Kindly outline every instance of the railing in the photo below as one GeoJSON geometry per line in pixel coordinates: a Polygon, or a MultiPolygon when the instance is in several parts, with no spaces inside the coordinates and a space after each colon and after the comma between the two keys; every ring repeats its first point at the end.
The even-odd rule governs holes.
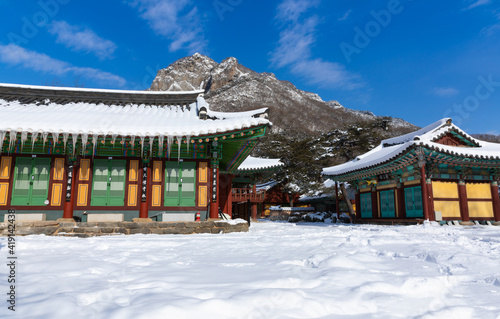
{"type": "Polygon", "coordinates": [[[250,200],[250,202],[263,202],[265,197],[265,191],[263,190],[259,190],[255,191],[251,188],[233,188],[232,191],[232,200],[235,201],[245,201],[250,200]]]}

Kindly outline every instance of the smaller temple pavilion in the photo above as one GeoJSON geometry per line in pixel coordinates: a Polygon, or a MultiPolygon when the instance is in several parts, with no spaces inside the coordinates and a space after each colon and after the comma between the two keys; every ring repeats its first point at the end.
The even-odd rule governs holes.
{"type": "Polygon", "coordinates": [[[500,177],[500,144],[484,142],[474,138],[452,123],[451,119],[445,118],[415,132],[382,141],[379,146],[347,163],[323,169],[323,175],[336,181],[349,183],[356,191],[356,216],[358,220],[369,221],[397,219],[402,220],[412,220],[421,219],[430,220],[459,221],[468,225],[470,221],[487,222],[500,222],[500,202],[498,184],[500,177]]]}
{"type": "Polygon", "coordinates": [[[160,221],[191,220],[199,213],[202,220],[217,218],[219,209],[226,210],[231,198],[231,178],[270,126],[267,108],[244,112],[230,113],[212,111],[203,96],[203,91],[171,92],[130,91],[48,87],[6,84],[0,84],[0,214],[6,214],[9,209],[15,209],[21,220],[24,214],[35,215],[41,220],[55,220],[61,218],[80,218],[84,221],[125,220],[153,217],[160,221]]]}
{"type": "Polygon", "coordinates": [[[250,212],[251,218],[255,220],[261,216],[264,209],[263,203],[265,199],[266,193],[265,189],[257,189],[257,182],[281,168],[284,164],[278,159],[267,159],[248,156],[242,164],[238,168],[235,174],[233,181],[234,188],[232,190],[231,200],[232,202],[232,212],[233,216],[243,218],[250,212]]]}

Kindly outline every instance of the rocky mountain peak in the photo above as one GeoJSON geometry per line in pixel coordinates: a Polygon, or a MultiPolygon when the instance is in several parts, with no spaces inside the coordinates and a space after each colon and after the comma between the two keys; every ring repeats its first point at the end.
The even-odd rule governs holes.
{"type": "Polygon", "coordinates": [[[195,52],[194,55],[186,57],[176,61],[164,69],[159,70],[156,77],[151,85],[150,90],[155,91],[188,91],[204,89],[206,85],[207,77],[210,73],[218,64],[208,57],[195,52]]]}
{"type": "MultiPolygon", "coordinates": [[[[374,119],[375,115],[342,107],[338,101],[324,102],[318,94],[297,89],[291,82],[279,80],[271,73],[258,73],[240,64],[236,58],[229,57],[218,63],[210,58],[198,53],[178,60],[159,71],[150,88],[153,91],[176,91],[205,90],[205,97],[213,110],[230,112],[241,111],[265,107],[270,109],[271,119],[274,123],[273,132],[285,132],[295,135],[314,135],[337,128],[343,128],[352,123],[374,119]]],[[[409,123],[401,120],[392,122],[406,131],[416,129],[409,123]]]]}

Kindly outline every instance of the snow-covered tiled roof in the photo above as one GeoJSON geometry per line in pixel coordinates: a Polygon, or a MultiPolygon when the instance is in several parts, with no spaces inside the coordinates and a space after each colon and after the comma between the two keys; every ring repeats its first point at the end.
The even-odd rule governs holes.
{"type": "Polygon", "coordinates": [[[278,159],[270,159],[260,158],[249,156],[248,156],[236,170],[240,171],[263,170],[281,166],[285,165],[278,159]]]}
{"type": "Polygon", "coordinates": [[[414,132],[409,133],[401,136],[388,139],[382,141],[381,145],[389,145],[402,144],[417,139],[424,141],[433,141],[438,138],[442,135],[448,132],[452,129],[459,133],[476,144],[479,144],[478,141],[468,134],[460,129],[459,127],[452,123],[451,118],[444,118],[414,132]]]}
{"type": "MultiPolygon", "coordinates": [[[[136,103],[121,104],[120,100],[128,100],[132,95],[134,99],[140,99],[141,95],[137,96],[137,91],[124,91],[104,90],[107,94],[105,98],[112,101],[116,100],[118,104],[110,103],[106,104],[79,101],[80,97],[79,92],[86,91],[90,97],[101,94],[101,90],[79,89],[71,89],[65,88],[65,92],[69,94],[74,91],[77,97],[76,102],[70,100],[63,103],[53,102],[41,99],[34,102],[23,102],[23,98],[35,88],[33,92],[37,93],[41,90],[50,90],[44,87],[22,87],[23,92],[16,101],[14,91],[8,101],[0,97],[0,133],[5,136],[5,132],[75,135],[85,135],[102,136],[106,135],[119,136],[149,137],[154,136],[189,137],[210,135],[253,127],[254,126],[270,124],[267,119],[256,116],[260,110],[252,112],[244,112],[239,116],[235,115],[224,118],[213,116],[206,120],[199,118],[200,104],[210,113],[209,105],[198,92],[188,92],[189,98],[193,102],[187,105],[176,104],[162,105],[148,105],[136,103]],[[194,99],[190,96],[196,93],[194,99]]],[[[155,96],[160,96],[170,93],[162,92],[144,92],[139,93],[155,96]]],[[[0,89],[9,89],[8,85],[0,84],[0,89]]],[[[175,92],[177,97],[181,96],[183,92],[175,92]]],[[[49,88],[56,90],[60,88],[49,88]]]]}
{"type": "Polygon", "coordinates": [[[268,181],[270,182],[260,184],[256,184],[256,190],[263,190],[267,191],[271,189],[280,183],[281,182],[275,181],[268,181]]]}
{"type": "Polygon", "coordinates": [[[119,93],[128,94],[135,94],[158,95],[162,96],[165,95],[181,95],[190,94],[194,93],[199,94],[204,92],[204,90],[188,91],[152,91],[130,90],[101,89],[93,88],[67,87],[42,86],[30,85],[14,84],[8,83],[0,83],[0,87],[15,89],[39,90],[54,91],[66,91],[74,93],[75,92],[103,93],[110,93],[115,94],[119,93]]]}
{"type": "Polygon", "coordinates": [[[117,105],[138,104],[162,106],[167,105],[188,105],[196,101],[197,96],[204,92],[201,90],[180,92],[176,91],[135,91],[83,88],[37,86],[0,83],[0,99],[8,101],[19,101],[22,103],[44,103],[47,101],[58,104],[67,104],[73,102],[80,102],[110,105],[117,105]]]}
{"type": "Polygon", "coordinates": [[[411,147],[416,146],[424,146],[436,150],[440,152],[462,157],[484,158],[500,160],[500,144],[487,142],[478,140],[469,135],[452,123],[450,118],[445,118],[414,132],[399,137],[383,140],[380,145],[368,152],[355,158],[353,160],[343,164],[322,169],[324,175],[339,175],[374,166],[393,159],[403,153],[411,147]],[[477,147],[449,146],[434,142],[450,131],[454,131],[473,143],[477,147]]]}
{"type": "Polygon", "coordinates": [[[251,110],[253,111],[237,112],[221,112],[211,111],[207,112],[207,115],[212,118],[213,117],[223,119],[227,119],[241,117],[255,117],[258,115],[264,115],[261,117],[267,118],[267,114],[268,110],[267,108],[260,108],[262,109],[251,110]]]}

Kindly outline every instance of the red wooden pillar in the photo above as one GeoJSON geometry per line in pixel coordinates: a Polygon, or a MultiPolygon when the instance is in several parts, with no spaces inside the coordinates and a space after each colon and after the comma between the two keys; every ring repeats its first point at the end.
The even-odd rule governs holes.
{"type": "Polygon", "coordinates": [[[224,214],[228,214],[228,215],[232,216],[232,175],[227,174],[219,175],[219,184],[218,191],[219,189],[218,200],[219,206],[224,214]]]}
{"type": "Polygon", "coordinates": [[[256,198],[256,185],[255,183],[252,187],[253,202],[251,202],[251,216],[252,220],[257,220],[257,203],[255,202],[256,198]]]}
{"type": "Polygon", "coordinates": [[[467,222],[469,221],[469,213],[467,195],[466,186],[465,181],[461,180],[460,180],[458,185],[459,191],[460,208],[462,221],[467,222]]]}
{"type": "Polygon", "coordinates": [[[494,217],[496,222],[500,222],[500,205],[499,188],[498,184],[495,180],[495,182],[492,182],[491,187],[493,203],[494,213],[494,217]]]}
{"type": "MultiPolygon", "coordinates": [[[[356,211],[356,215],[357,219],[361,219],[361,204],[360,195],[360,191],[361,190],[357,189],[355,195],[356,211]]],[[[337,211],[339,211],[338,209],[337,211]]]]}
{"type": "Polygon", "coordinates": [[[423,201],[423,207],[424,219],[426,220],[430,220],[429,209],[429,199],[427,186],[426,181],[427,177],[426,179],[425,165],[421,165],[420,167],[421,173],[421,185],[423,201]]]}
{"type": "Polygon", "coordinates": [[[68,219],[73,219],[73,212],[75,192],[75,185],[76,169],[74,165],[69,165],[68,170],[67,187],[70,186],[70,198],[66,198],[64,205],[63,216],[63,218],[68,219]]]}
{"type": "Polygon", "coordinates": [[[219,206],[218,205],[219,201],[218,196],[219,198],[219,171],[217,166],[213,163],[212,164],[212,178],[211,193],[210,214],[210,218],[216,219],[220,217],[218,215],[218,210],[219,206]]]}
{"type": "Polygon", "coordinates": [[[379,216],[379,211],[378,194],[377,189],[376,187],[372,187],[372,194],[371,192],[372,198],[372,217],[374,218],[378,218],[379,216]]]}
{"type": "Polygon", "coordinates": [[[252,207],[251,208],[251,216],[252,220],[257,220],[258,216],[257,218],[257,203],[253,202],[255,203],[251,203],[252,207]]]}
{"type": "Polygon", "coordinates": [[[338,182],[335,182],[335,192],[336,206],[336,210],[337,218],[340,217],[340,212],[338,191],[338,182]]]}
{"type": "Polygon", "coordinates": [[[398,182],[397,187],[397,195],[398,211],[397,218],[406,218],[406,214],[405,195],[403,185],[403,184],[398,182]]]}
{"type": "Polygon", "coordinates": [[[228,188],[227,207],[227,211],[226,213],[232,218],[232,196],[232,181],[233,175],[228,175],[228,183],[227,190],[228,188]]]}
{"type": "Polygon", "coordinates": [[[431,221],[435,221],[436,220],[435,217],[434,202],[433,193],[432,181],[430,179],[425,183],[427,184],[428,200],[429,198],[428,202],[429,216],[431,221]]]}
{"type": "Polygon", "coordinates": [[[148,164],[144,164],[142,171],[141,196],[140,208],[139,213],[139,218],[148,218],[149,208],[149,199],[147,195],[149,190],[151,189],[151,169],[149,165],[148,164]]]}

